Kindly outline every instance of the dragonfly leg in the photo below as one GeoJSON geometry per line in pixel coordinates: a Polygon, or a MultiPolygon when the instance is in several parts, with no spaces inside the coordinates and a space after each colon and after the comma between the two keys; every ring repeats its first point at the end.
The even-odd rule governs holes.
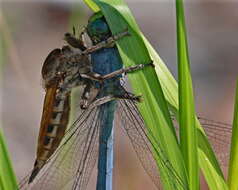
{"type": "Polygon", "coordinates": [[[105,96],[101,98],[99,98],[93,101],[86,105],[88,106],[83,108],[84,109],[86,109],[90,107],[92,108],[98,106],[103,105],[101,104],[105,104],[114,100],[120,99],[124,99],[131,100],[137,102],[141,102],[141,96],[131,95],[133,96],[121,95],[107,95],[109,96],[105,96]]]}
{"type": "Polygon", "coordinates": [[[133,72],[139,70],[143,69],[145,67],[150,66],[154,66],[152,62],[148,64],[138,64],[138,65],[125,68],[120,69],[108,74],[104,75],[103,76],[99,74],[94,72],[90,72],[86,74],[82,74],[80,75],[84,78],[90,79],[94,81],[101,82],[101,84],[104,80],[116,77],[121,74],[125,73],[125,74],[133,72]]]}
{"type": "Polygon", "coordinates": [[[128,36],[131,34],[127,31],[129,30],[127,28],[126,30],[119,33],[110,37],[104,41],[100,42],[97,44],[87,48],[84,52],[83,50],[83,54],[89,54],[103,48],[107,48],[112,47],[114,46],[116,41],[126,36],[128,36]]]}
{"type": "Polygon", "coordinates": [[[61,84],[57,90],[57,93],[56,98],[64,97],[67,96],[67,95],[72,89],[73,88],[78,86],[83,85],[86,83],[85,79],[82,78],[79,73],[74,74],[76,75],[70,76],[65,78],[63,83],[61,84]]]}
{"type": "Polygon", "coordinates": [[[100,74],[90,71],[92,72],[90,72],[86,74],[81,74],[81,78],[82,77],[86,79],[89,79],[93,81],[100,82],[102,83],[103,82],[103,78],[100,74]]]}
{"type": "Polygon", "coordinates": [[[123,68],[119,70],[113,72],[106,75],[103,75],[102,78],[103,80],[115,77],[121,74],[125,73],[125,74],[133,72],[139,70],[143,69],[145,67],[150,66],[154,66],[152,62],[148,64],[138,64],[138,65],[125,68],[123,68]]]}
{"type": "Polygon", "coordinates": [[[116,41],[122,38],[122,37],[130,35],[128,31],[128,29],[126,29],[126,30],[110,37],[106,40],[99,43],[93,46],[86,48],[86,45],[83,39],[83,34],[85,33],[84,29],[83,31],[80,35],[80,38],[76,38],[74,35],[74,34],[69,33],[65,33],[64,38],[65,41],[71,46],[75,48],[77,48],[83,51],[83,54],[89,54],[103,48],[108,47],[112,47],[114,46],[116,41]]]}
{"type": "Polygon", "coordinates": [[[118,95],[113,96],[117,99],[125,99],[132,100],[136,102],[141,102],[142,100],[142,96],[140,95],[135,95],[131,93],[130,94],[118,95]]]}
{"type": "Polygon", "coordinates": [[[140,95],[136,95],[132,93],[127,91],[123,86],[119,86],[121,87],[117,87],[117,89],[120,88],[119,93],[120,94],[115,94],[113,95],[115,99],[125,99],[132,100],[136,102],[141,102],[142,100],[142,96],[140,95]]]}

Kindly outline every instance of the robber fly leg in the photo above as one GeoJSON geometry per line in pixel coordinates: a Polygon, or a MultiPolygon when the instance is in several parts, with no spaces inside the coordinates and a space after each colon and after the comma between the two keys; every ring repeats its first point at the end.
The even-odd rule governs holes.
{"type": "Polygon", "coordinates": [[[89,80],[86,82],[86,86],[84,90],[80,101],[80,105],[81,109],[87,109],[89,105],[93,102],[98,94],[98,93],[100,90],[100,88],[96,88],[93,83],[93,82],[89,80]]]}
{"type": "Polygon", "coordinates": [[[80,108],[82,109],[86,109],[87,108],[89,104],[90,92],[91,86],[92,86],[90,82],[86,85],[86,86],[83,92],[80,102],[80,108]]]}
{"type": "Polygon", "coordinates": [[[84,40],[78,39],[72,34],[70,33],[65,33],[64,38],[65,41],[71,46],[75,48],[77,48],[81,50],[81,51],[85,51],[86,49],[85,45],[83,41],[84,40]]]}
{"type": "Polygon", "coordinates": [[[81,77],[92,80],[92,81],[96,81],[102,83],[104,79],[103,80],[103,76],[97,73],[91,71],[91,72],[85,74],[81,74],[81,77]]]}

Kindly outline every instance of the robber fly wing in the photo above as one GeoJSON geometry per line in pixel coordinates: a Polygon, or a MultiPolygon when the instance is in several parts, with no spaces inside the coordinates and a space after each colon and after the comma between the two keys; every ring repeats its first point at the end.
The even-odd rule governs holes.
{"type": "Polygon", "coordinates": [[[95,164],[98,152],[98,148],[99,126],[100,124],[98,116],[99,114],[99,107],[93,107],[95,108],[84,110],[77,119],[74,123],[68,130],[65,135],[59,147],[49,159],[36,177],[32,183],[28,184],[28,177],[20,184],[20,189],[32,189],[36,190],[41,189],[47,190],[58,189],[78,189],[82,190],[86,189],[87,184],[95,164]]]}
{"type": "Polygon", "coordinates": [[[118,114],[117,114],[122,122],[122,125],[126,132],[139,159],[142,165],[147,173],[151,178],[154,183],[158,189],[162,188],[161,177],[159,176],[163,175],[163,179],[167,180],[175,189],[179,188],[188,189],[186,185],[179,176],[173,168],[171,164],[165,155],[162,148],[158,144],[158,148],[155,148],[151,142],[158,142],[159,139],[156,140],[151,132],[146,129],[143,119],[139,112],[139,111],[135,102],[131,100],[119,100],[118,110],[118,114]],[[168,171],[165,178],[165,174],[159,173],[158,167],[153,155],[155,152],[161,162],[160,165],[168,171]]]}

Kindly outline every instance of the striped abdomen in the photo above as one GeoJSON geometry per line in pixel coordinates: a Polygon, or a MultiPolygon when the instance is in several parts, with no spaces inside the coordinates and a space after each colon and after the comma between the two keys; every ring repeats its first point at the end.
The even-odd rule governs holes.
{"type": "Polygon", "coordinates": [[[38,139],[37,156],[33,170],[31,175],[29,179],[29,183],[31,183],[37,174],[44,165],[45,163],[58,147],[65,133],[69,119],[70,107],[70,95],[68,94],[67,96],[63,96],[59,99],[56,99],[56,92],[57,88],[55,87],[50,87],[48,88],[47,88],[45,97],[42,117],[41,121],[41,125],[38,139]]]}

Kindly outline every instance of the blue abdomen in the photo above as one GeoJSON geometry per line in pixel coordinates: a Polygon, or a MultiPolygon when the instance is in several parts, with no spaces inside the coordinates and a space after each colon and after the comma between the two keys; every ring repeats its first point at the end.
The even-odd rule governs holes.
{"type": "MultiPolygon", "coordinates": [[[[111,189],[112,185],[111,177],[112,179],[112,173],[111,169],[113,166],[108,167],[109,162],[110,164],[110,159],[113,160],[113,153],[109,151],[108,147],[111,146],[109,142],[109,138],[111,135],[113,127],[114,114],[116,107],[116,101],[112,101],[107,103],[100,106],[100,116],[99,114],[100,122],[100,127],[99,148],[98,167],[97,186],[96,190],[104,190],[111,189]]],[[[104,48],[91,54],[91,59],[93,70],[93,72],[103,75],[111,73],[122,68],[122,62],[120,56],[116,47],[111,48],[104,48]]],[[[113,78],[105,80],[100,93],[97,97],[102,97],[111,94],[116,94],[120,93],[120,76],[118,76],[113,78]]],[[[99,84],[98,85],[99,88],[99,84]]]]}

